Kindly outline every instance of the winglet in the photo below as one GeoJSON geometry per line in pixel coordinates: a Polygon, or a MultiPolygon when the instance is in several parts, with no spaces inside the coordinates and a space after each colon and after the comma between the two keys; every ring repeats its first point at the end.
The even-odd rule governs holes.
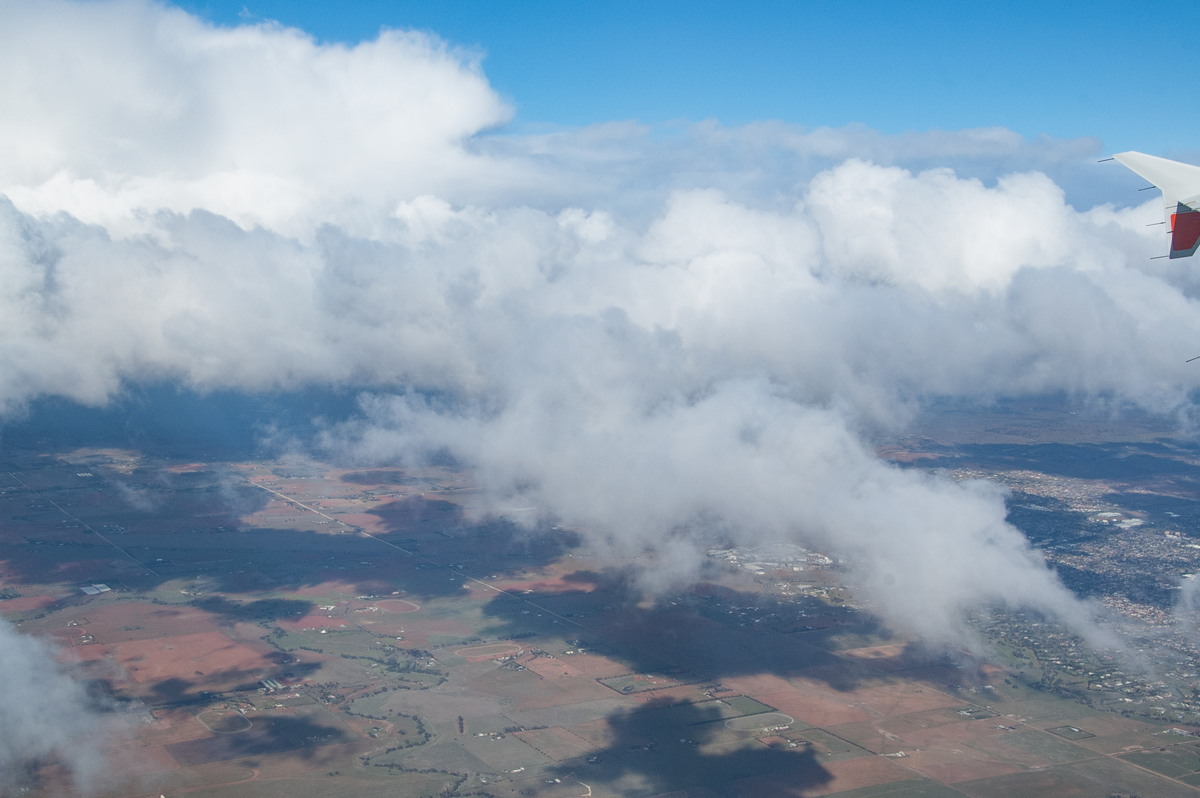
{"type": "Polygon", "coordinates": [[[1170,258],[1187,257],[1193,255],[1200,247],[1200,166],[1193,165],[1131,151],[1113,155],[1114,159],[1150,182],[1162,191],[1165,218],[1171,232],[1170,258]]]}

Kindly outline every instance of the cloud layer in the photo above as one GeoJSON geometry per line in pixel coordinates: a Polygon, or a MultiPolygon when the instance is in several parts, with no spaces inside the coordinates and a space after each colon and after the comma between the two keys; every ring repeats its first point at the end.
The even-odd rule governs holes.
{"type": "Polygon", "coordinates": [[[113,741],[105,737],[115,729],[94,711],[94,703],[82,686],[55,662],[51,651],[37,639],[19,633],[6,622],[0,620],[0,666],[6,697],[0,701],[0,728],[7,730],[0,737],[0,793],[13,795],[37,766],[53,760],[64,765],[72,782],[82,795],[89,791],[88,783],[103,772],[107,745],[113,741]]]}
{"type": "Polygon", "coordinates": [[[103,404],[130,381],[172,380],[195,389],[286,390],[329,384],[364,390],[361,418],[330,433],[329,447],[359,459],[398,459],[447,450],[476,471],[497,509],[518,501],[583,530],[597,550],[659,553],[664,583],[692,575],[707,537],[799,540],[844,557],[859,588],[889,622],[942,643],[961,639],[963,611],[997,600],[1037,607],[1087,629],[1086,613],[1004,518],[1003,499],[993,489],[900,470],[877,459],[868,442],[873,431],[900,429],[923,400],[946,396],[981,400],[1055,392],[1132,402],[1160,412],[1186,411],[1197,373],[1183,364],[1200,338],[1196,278],[1178,262],[1147,261],[1163,243],[1144,227],[1154,209],[1081,204],[1093,142],[1025,141],[1002,129],[884,136],[865,129],[805,130],[767,123],[728,130],[707,122],[659,132],[624,123],[537,135],[488,133],[511,113],[488,87],[477,58],[424,34],[389,32],[356,47],[318,45],[299,32],[270,26],[217,29],[170,7],[135,0],[113,3],[5,2],[0,64],[9,79],[0,92],[0,408],[12,413],[39,395],[103,404]]]}

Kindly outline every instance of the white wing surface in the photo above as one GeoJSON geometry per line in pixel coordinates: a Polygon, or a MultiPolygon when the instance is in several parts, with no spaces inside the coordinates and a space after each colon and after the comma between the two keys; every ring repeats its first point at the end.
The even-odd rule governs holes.
{"type": "Polygon", "coordinates": [[[1187,257],[1194,255],[1200,245],[1200,166],[1180,162],[1131,151],[1112,156],[1119,162],[1150,182],[1162,192],[1165,220],[1171,233],[1170,258],[1187,257]]]}

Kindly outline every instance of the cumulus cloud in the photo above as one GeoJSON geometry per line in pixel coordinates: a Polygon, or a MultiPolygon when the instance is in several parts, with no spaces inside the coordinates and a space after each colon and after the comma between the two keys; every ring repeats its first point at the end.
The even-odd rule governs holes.
{"type": "Polygon", "coordinates": [[[369,424],[352,444],[358,452],[375,447],[383,454],[440,447],[474,464],[492,498],[540,505],[586,533],[595,551],[628,558],[656,552],[653,574],[645,582],[658,590],[694,578],[704,543],[752,544],[766,540],[792,540],[837,556],[850,565],[862,598],[895,626],[935,644],[959,644],[971,639],[962,611],[983,604],[1027,605],[1051,610],[1078,630],[1090,630],[1090,611],[1059,584],[1019,531],[1004,522],[1003,494],[986,482],[957,483],[882,463],[851,430],[852,425],[837,412],[799,404],[763,380],[730,380],[691,397],[679,395],[645,406],[607,392],[589,401],[584,392],[525,396],[494,417],[471,411],[448,414],[415,397],[377,399],[368,403],[369,424]]]}
{"type": "Polygon", "coordinates": [[[0,91],[0,317],[0,407],[11,413],[39,395],[102,404],[130,382],[171,380],[198,390],[284,390],[334,385],[365,391],[360,419],[330,432],[328,446],[356,459],[398,459],[447,450],[476,471],[494,510],[517,501],[580,527],[599,552],[658,551],[666,582],[693,575],[709,538],[799,540],[843,556],[859,589],[889,622],[942,643],[962,637],[964,611],[996,601],[1036,607],[1088,630],[1088,609],[1070,596],[1004,516],[1003,498],[990,488],[897,469],[872,454],[871,435],[903,428],[915,408],[935,396],[982,400],[1050,392],[1109,397],[1165,412],[1186,409],[1197,375],[1183,366],[1200,336],[1196,278],[1178,264],[1146,260],[1161,243],[1145,226],[1157,209],[1082,204],[1055,176],[1079,174],[1095,142],[1026,141],[1005,130],[917,133],[890,138],[863,128],[812,130],[766,123],[728,130],[708,121],[665,132],[618,124],[533,136],[486,134],[510,113],[489,88],[477,58],[426,35],[392,31],[356,47],[318,45],[302,33],[270,25],[217,29],[168,6],[135,1],[7,3],[0,62],[11,79],[0,91]]]}
{"type": "Polygon", "coordinates": [[[450,190],[463,181],[484,184],[502,162],[474,157],[461,143],[473,134],[504,121],[510,112],[482,76],[477,55],[458,50],[427,34],[392,30],[358,46],[319,45],[300,31],[269,24],[231,28],[215,28],[179,10],[146,0],[91,2],[4,2],[6,24],[0,34],[0,67],[7,76],[0,93],[0,189],[21,206],[42,214],[64,210],[79,218],[119,229],[139,229],[137,215],[148,210],[206,208],[248,226],[260,224],[296,232],[366,202],[382,202],[393,196],[450,190]]]}

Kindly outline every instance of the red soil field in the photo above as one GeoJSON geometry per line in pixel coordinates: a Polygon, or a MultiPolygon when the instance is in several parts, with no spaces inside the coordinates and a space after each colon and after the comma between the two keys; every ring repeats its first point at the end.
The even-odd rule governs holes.
{"type": "Polygon", "coordinates": [[[0,600],[0,614],[19,613],[40,609],[56,602],[58,597],[45,595],[47,596],[21,596],[8,599],[0,600]]]}
{"type": "Polygon", "coordinates": [[[587,676],[595,678],[601,678],[620,675],[629,671],[628,666],[600,655],[590,654],[582,654],[570,655],[569,660],[571,666],[587,676]]]}
{"type": "MultiPolygon", "coordinates": [[[[838,691],[822,682],[811,680],[794,680],[790,682],[780,677],[764,674],[756,676],[743,676],[726,678],[721,681],[725,685],[772,706],[785,713],[808,724],[824,728],[829,726],[860,722],[877,716],[858,704],[864,699],[863,691],[838,691]]],[[[883,700],[878,696],[874,699],[880,703],[895,704],[899,699],[883,700]]],[[[906,686],[898,685],[897,696],[901,696],[906,686]]]]}
{"type": "Polygon", "coordinates": [[[912,773],[897,762],[879,757],[862,757],[834,762],[824,762],[823,767],[833,775],[833,780],[818,787],[811,788],[805,795],[823,795],[893,782],[912,778],[912,773]]]}
{"type": "MultiPolygon", "coordinates": [[[[785,690],[762,692],[746,692],[746,694],[775,708],[782,712],[811,725],[823,728],[834,725],[865,720],[872,717],[864,708],[854,705],[852,696],[838,693],[830,689],[803,689],[790,687],[785,690]]],[[[739,680],[728,680],[724,682],[734,687],[739,680]]]]}
{"type": "Polygon", "coordinates": [[[145,602],[121,602],[109,604],[94,603],[80,608],[78,615],[86,618],[88,622],[83,628],[99,643],[117,643],[131,640],[146,639],[218,631],[211,612],[187,606],[166,607],[145,602]]]}
{"type": "Polygon", "coordinates": [[[73,647],[68,655],[71,659],[82,662],[90,662],[100,660],[113,655],[114,651],[112,646],[100,644],[86,644],[73,647]]]}
{"type": "Polygon", "coordinates": [[[961,706],[963,702],[959,699],[929,688],[918,686],[910,682],[898,682],[891,684],[884,684],[862,687],[851,691],[853,701],[864,705],[872,712],[891,717],[940,708],[961,706]]]}
{"type": "Polygon", "coordinates": [[[541,657],[521,662],[531,671],[546,679],[558,679],[583,676],[582,672],[560,659],[550,659],[541,657]]]}
{"type": "Polygon", "coordinates": [[[210,632],[147,640],[130,641],[113,646],[117,660],[127,669],[134,680],[145,683],[175,678],[193,681],[197,672],[214,675],[224,672],[243,672],[271,668],[271,662],[252,649],[234,642],[220,633],[210,632]]]}

